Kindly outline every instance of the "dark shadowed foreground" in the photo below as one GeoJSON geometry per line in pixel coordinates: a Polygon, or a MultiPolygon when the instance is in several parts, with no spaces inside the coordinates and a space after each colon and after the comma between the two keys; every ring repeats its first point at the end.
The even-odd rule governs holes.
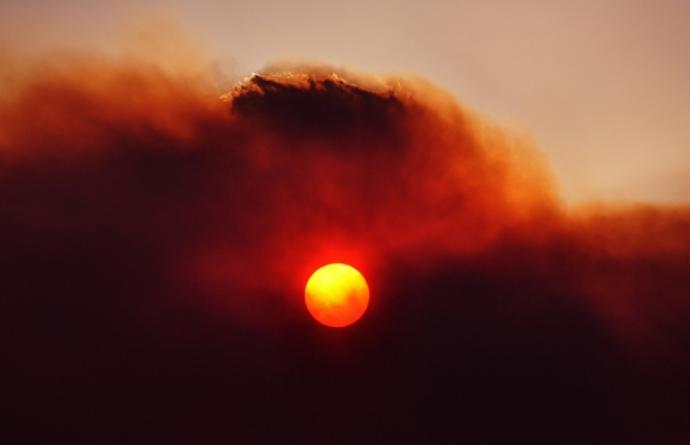
{"type": "Polygon", "coordinates": [[[3,443],[154,443],[171,444],[306,443],[640,444],[679,445],[690,441],[690,211],[686,208],[600,206],[572,211],[561,205],[546,163],[529,144],[472,114],[428,84],[401,79],[377,80],[319,68],[268,72],[247,80],[221,99],[197,76],[172,76],[153,68],[118,63],[74,61],[29,71],[0,104],[0,227],[2,398],[7,407],[3,443]],[[333,260],[352,263],[367,276],[373,293],[370,310],[358,324],[341,330],[322,327],[309,318],[302,301],[302,288],[311,270],[333,260]]]}

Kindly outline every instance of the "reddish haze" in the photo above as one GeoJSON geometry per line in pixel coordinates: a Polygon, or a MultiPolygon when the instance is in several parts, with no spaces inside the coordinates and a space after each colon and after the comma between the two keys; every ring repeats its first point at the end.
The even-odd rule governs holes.
{"type": "MultiPolygon", "coordinates": [[[[437,329],[413,317],[429,312],[429,321],[462,314],[444,329],[480,325],[498,335],[508,325],[549,337],[553,307],[568,308],[592,321],[592,328],[575,323],[570,334],[577,340],[601,328],[618,353],[652,373],[661,372],[656,363],[671,364],[675,376],[689,370],[685,353],[690,335],[690,211],[686,208],[643,206],[624,209],[606,206],[574,211],[562,207],[553,178],[540,153],[526,142],[480,118],[431,85],[406,79],[378,79],[320,67],[274,70],[251,77],[220,99],[201,75],[172,75],[156,68],[109,61],[73,60],[26,70],[0,106],[0,243],[3,247],[3,270],[11,272],[3,290],[18,321],[44,310],[70,321],[70,330],[105,317],[118,336],[159,339],[164,344],[178,345],[180,323],[189,323],[185,310],[204,311],[266,337],[288,335],[306,319],[301,292],[310,272],[329,261],[356,264],[378,292],[366,321],[375,335],[387,338],[388,329],[400,329],[391,338],[401,342],[437,329]]],[[[644,430],[651,437],[688,437],[680,426],[690,413],[671,400],[667,419],[644,430]]],[[[42,346],[40,334],[17,322],[9,326],[25,335],[14,353],[42,346]]],[[[661,389],[648,395],[619,422],[646,417],[646,406],[666,397],[661,389]]],[[[73,375],[69,364],[59,364],[56,372],[73,375]]],[[[581,354],[566,347],[556,354],[581,354]]]]}

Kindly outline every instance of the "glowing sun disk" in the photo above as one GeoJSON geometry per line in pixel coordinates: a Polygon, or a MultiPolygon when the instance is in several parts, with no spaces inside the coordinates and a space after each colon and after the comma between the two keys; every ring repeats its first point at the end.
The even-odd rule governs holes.
{"type": "Polygon", "coordinates": [[[341,263],[332,263],[321,267],[312,274],[305,287],[305,302],[308,310],[315,319],[326,326],[335,327],[344,327],[356,322],[364,313],[368,307],[369,297],[369,289],[365,280],[361,273],[351,266],[341,263]]]}

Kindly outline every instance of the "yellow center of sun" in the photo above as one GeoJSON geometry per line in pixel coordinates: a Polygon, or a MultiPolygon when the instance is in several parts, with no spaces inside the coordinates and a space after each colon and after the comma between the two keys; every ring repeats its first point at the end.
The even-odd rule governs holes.
{"type": "Polygon", "coordinates": [[[335,327],[342,327],[350,325],[359,319],[367,309],[369,300],[369,289],[365,280],[361,273],[351,266],[341,263],[332,263],[321,267],[312,274],[305,287],[305,302],[308,310],[315,319],[326,326],[335,327]]]}

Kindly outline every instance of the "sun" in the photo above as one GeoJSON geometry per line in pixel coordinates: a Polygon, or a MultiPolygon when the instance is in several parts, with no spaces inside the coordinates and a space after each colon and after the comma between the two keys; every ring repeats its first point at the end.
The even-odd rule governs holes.
{"type": "Polygon", "coordinates": [[[339,263],[331,263],[321,267],[314,272],[307,282],[305,289],[305,303],[310,314],[319,322],[330,327],[344,327],[352,324],[361,318],[369,305],[369,289],[365,279],[359,271],[350,265],[339,263]]]}

